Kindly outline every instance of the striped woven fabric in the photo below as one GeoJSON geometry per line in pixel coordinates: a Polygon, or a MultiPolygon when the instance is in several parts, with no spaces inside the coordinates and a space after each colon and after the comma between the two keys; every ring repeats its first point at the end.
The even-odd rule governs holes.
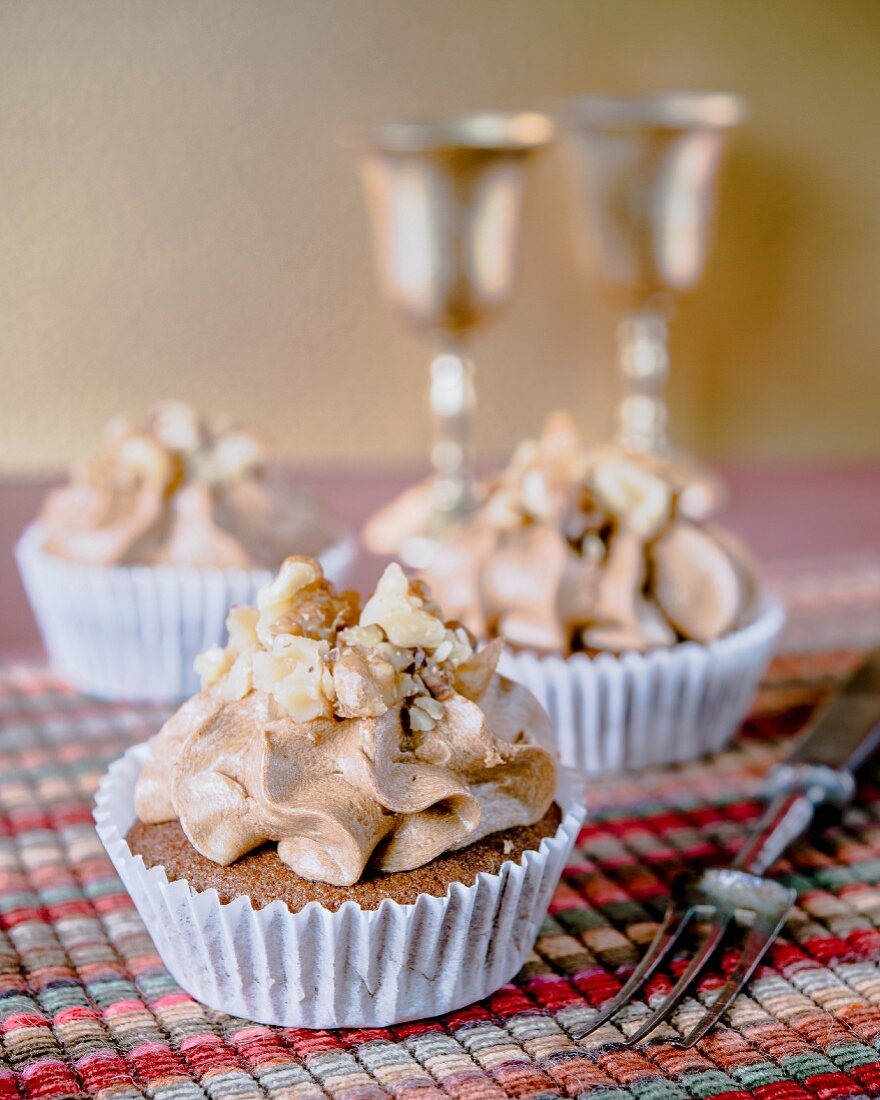
{"type": "MultiPolygon", "coordinates": [[[[96,837],[91,820],[91,798],[103,768],[126,745],[153,732],[163,715],[156,709],[94,703],[61,688],[39,665],[10,663],[0,670],[0,1099],[146,1096],[159,1100],[288,1100],[315,1095],[350,1100],[386,1097],[543,1098],[600,1094],[604,1100],[671,1100],[755,1095],[766,1100],[873,1095],[880,1092],[880,786],[867,784],[843,822],[800,846],[774,872],[799,889],[799,903],[782,937],[724,1022],[694,1050],[684,1051],[671,1041],[690,1026],[722,973],[710,974],[668,1027],[637,1050],[624,1050],[619,1041],[649,1010],[643,1002],[580,1043],[570,1035],[620,986],[656,927],[670,877],[678,868],[730,854],[757,813],[756,782],[818,699],[854,656],[815,654],[779,661],[737,748],[713,762],[599,786],[593,793],[593,810],[529,961],[516,980],[487,1001],[442,1018],[380,1031],[316,1032],[259,1026],[203,1008],[179,988],[164,967],[96,837]]],[[[675,964],[651,985],[649,999],[661,996],[676,972],[675,964]]]]}

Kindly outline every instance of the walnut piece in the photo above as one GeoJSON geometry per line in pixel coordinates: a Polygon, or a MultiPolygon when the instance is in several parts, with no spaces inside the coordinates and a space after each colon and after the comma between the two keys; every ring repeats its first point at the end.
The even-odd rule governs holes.
{"type": "Polygon", "coordinates": [[[360,619],[361,625],[379,624],[392,644],[406,648],[419,647],[434,648],[444,640],[446,629],[444,623],[423,606],[423,601],[411,590],[409,581],[399,565],[393,562],[386,569],[373,595],[364,608],[360,619]]]}
{"type": "Polygon", "coordinates": [[[390,663],[381,659],[371,660],[367,651],[359,647],[353,647],[344,651],[333,664],[333,678],[337,701],[336,712],[343,717],[378,717],[385,713],[395,700],[396,672],[390,663]]]}

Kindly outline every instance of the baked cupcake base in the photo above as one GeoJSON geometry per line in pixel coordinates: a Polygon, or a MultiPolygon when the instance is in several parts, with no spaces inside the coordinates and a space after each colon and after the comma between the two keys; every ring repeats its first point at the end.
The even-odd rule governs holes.
{"type": "Polygon", "coordinates": [[[749,623],[712,643],[683,642],[674,646],[640,653],[558,656],[506,649],[499,663],[499,672],[529,688],[545,708],[553,723],[557,752],[563,764],[593,776],[682,762],[722,750],[728,744],[751,704],[785,621],[785,613],[777,599],[766,597],[749,623]]]}
{"type": "Polygon", "coordinates": [[[413,904],[402,904],[386,896],[373,910],[346,899],[335,911],[313,900],[294,913],[279,899],[259,908],[246,895],[225,903],[215,888],[199,890],[183,879],[170,881],[163,866],[148,867],[143,857],[133,853],[125,838],[135,822],[134,787],[148,753],[147,745],[138,745],[113,764],[99,785],[95,813],[98,834],[138,909],[162,959],[180,985],[201,1002],[228,1013],[267,1024],[316,1028],[377,1027],[446,1013],[489,995],[512,978],[526,961],[585,815],[582,784],[573,772],[561,771],[556,800],[562,815],[558,828],[516,859],[506,858],[496,873],[479,870],[469,885],[453,881],[441,897],[421,892],[413,904]]]}
{"type": "Polygon", "coordinates": [[[222,904],[229,903],[246,894],[256,910],[280,900],[294,913],[314,901],[335,912],[347,901],[352,901],[365,910],[376,910],[386,898],[401,904],[414,904],[421,894],[442,897],[454,882],[471,887],[480,873],[497,874],[505,861],[519,861],[527,850],[538,850],[543,839],[557,833],[563,814],[554,803],[541,820],[530,826],[514,828],[494,834],[460,850],[441,854],[427,865],[407,871],[390,873],[370,872],[350,888],[303,879],[280,860],[274,845],[265,845],[224,868],[196,852],[177,821],[158,824],[134,823],[125,840],[134,855],[143,858],[146,867],[162,866],[169,881],[184,879],[196,890],[215,889],[222,904]]]}

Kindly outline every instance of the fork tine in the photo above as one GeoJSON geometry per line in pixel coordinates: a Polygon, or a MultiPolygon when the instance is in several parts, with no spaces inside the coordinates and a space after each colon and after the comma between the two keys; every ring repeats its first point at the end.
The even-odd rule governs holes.
{"type": "Polygon", "coordinates": [[[654,972],[672,949],[684,930],[694,911],[692,907],[683,911],[671,898],[661,923],[647,951],[623,987],[589,1024],[572,1036],[577,1040],[586,1037],[606,1022],[626,1003],[633,997],[654,972]]]}
{"type": "MultiPolygon", "coordinates": [[[[691,1047],[705,1035],[718,1021],[747,982],[785,922],[789,910],[787,909],[771,923],[757,919],[748,932],[742,952],[732,973],[719,992],[709,1009],[683,1040],[683,1046],[691,1047]]],[[[791,897],[793,902],[795,894],[792,890],[791,897]]]]}
{"type": "Polygon", "coordinates": [[[661,1023],[669,1017],[684,997],[691,983],[703,968],[720,943],[732,918],[730,914],[723,914],[713,921],[712,927],[673,988],[658,1007],[633,1035],[625,1040],[625,1046],[635,1045],[648,1035],[661,1023]]]}

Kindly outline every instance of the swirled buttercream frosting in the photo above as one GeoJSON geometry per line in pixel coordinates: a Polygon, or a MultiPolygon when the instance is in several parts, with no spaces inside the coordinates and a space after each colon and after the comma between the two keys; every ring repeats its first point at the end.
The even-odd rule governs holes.
{"type": "Polygon", "coordinates": [[[704,519],[702,487],[669,460],[609,447],[587,448],[580,441],[568,416],[557,413],[548,420],[540,439],[521,443],[508,466],[488,489],[485,501],[473,517],[445,536],[424,576],[448,611],[482,636],[500,637],[517,646],[551,652],[647,650],[689,640],[706,643],[742,626],[752,613],[757,593],[756,569],[748,552],[732,535],[704,519]]]}
{"type": "Polygon", "coordinates": [[[362,609],[356,593],[334,591],[313,558],[287,558],[276,578],[259,592],[257,607],[235,607],[228,616],[228,645],[207,650],[195,663],[204,688],[177,711],[154,738],[135,791],[136,813],[145,824],[177,819],[196,851],[224,866],[266,842],[277,844],[278,857],[303,878],[344,886],[357,882],[368,867],[387,872],[410,870],[495,832],[540,821],[552,801],[557,777],[549,721],[532,694],[496,673],[500,642],[476,650],[473,637],[462,625],[445,621],[423,582],[409,580],[397,564],[390,565],[362,609]]]}
{"type": "Polygon", "coordinates": [[[64,558],[90,564],[164,564],[210,568],[276,568],[291,545],[316,554],[333,540],[333,523],[311,500],[295,496],[271,467],[266,443],[252,430],[214,423],[179,401],[156,405],[141,425],[121,416],[106,424],[98,453],[72,467],[68,484],[48,494],[38,518],[45,551],[64,558]]]}

